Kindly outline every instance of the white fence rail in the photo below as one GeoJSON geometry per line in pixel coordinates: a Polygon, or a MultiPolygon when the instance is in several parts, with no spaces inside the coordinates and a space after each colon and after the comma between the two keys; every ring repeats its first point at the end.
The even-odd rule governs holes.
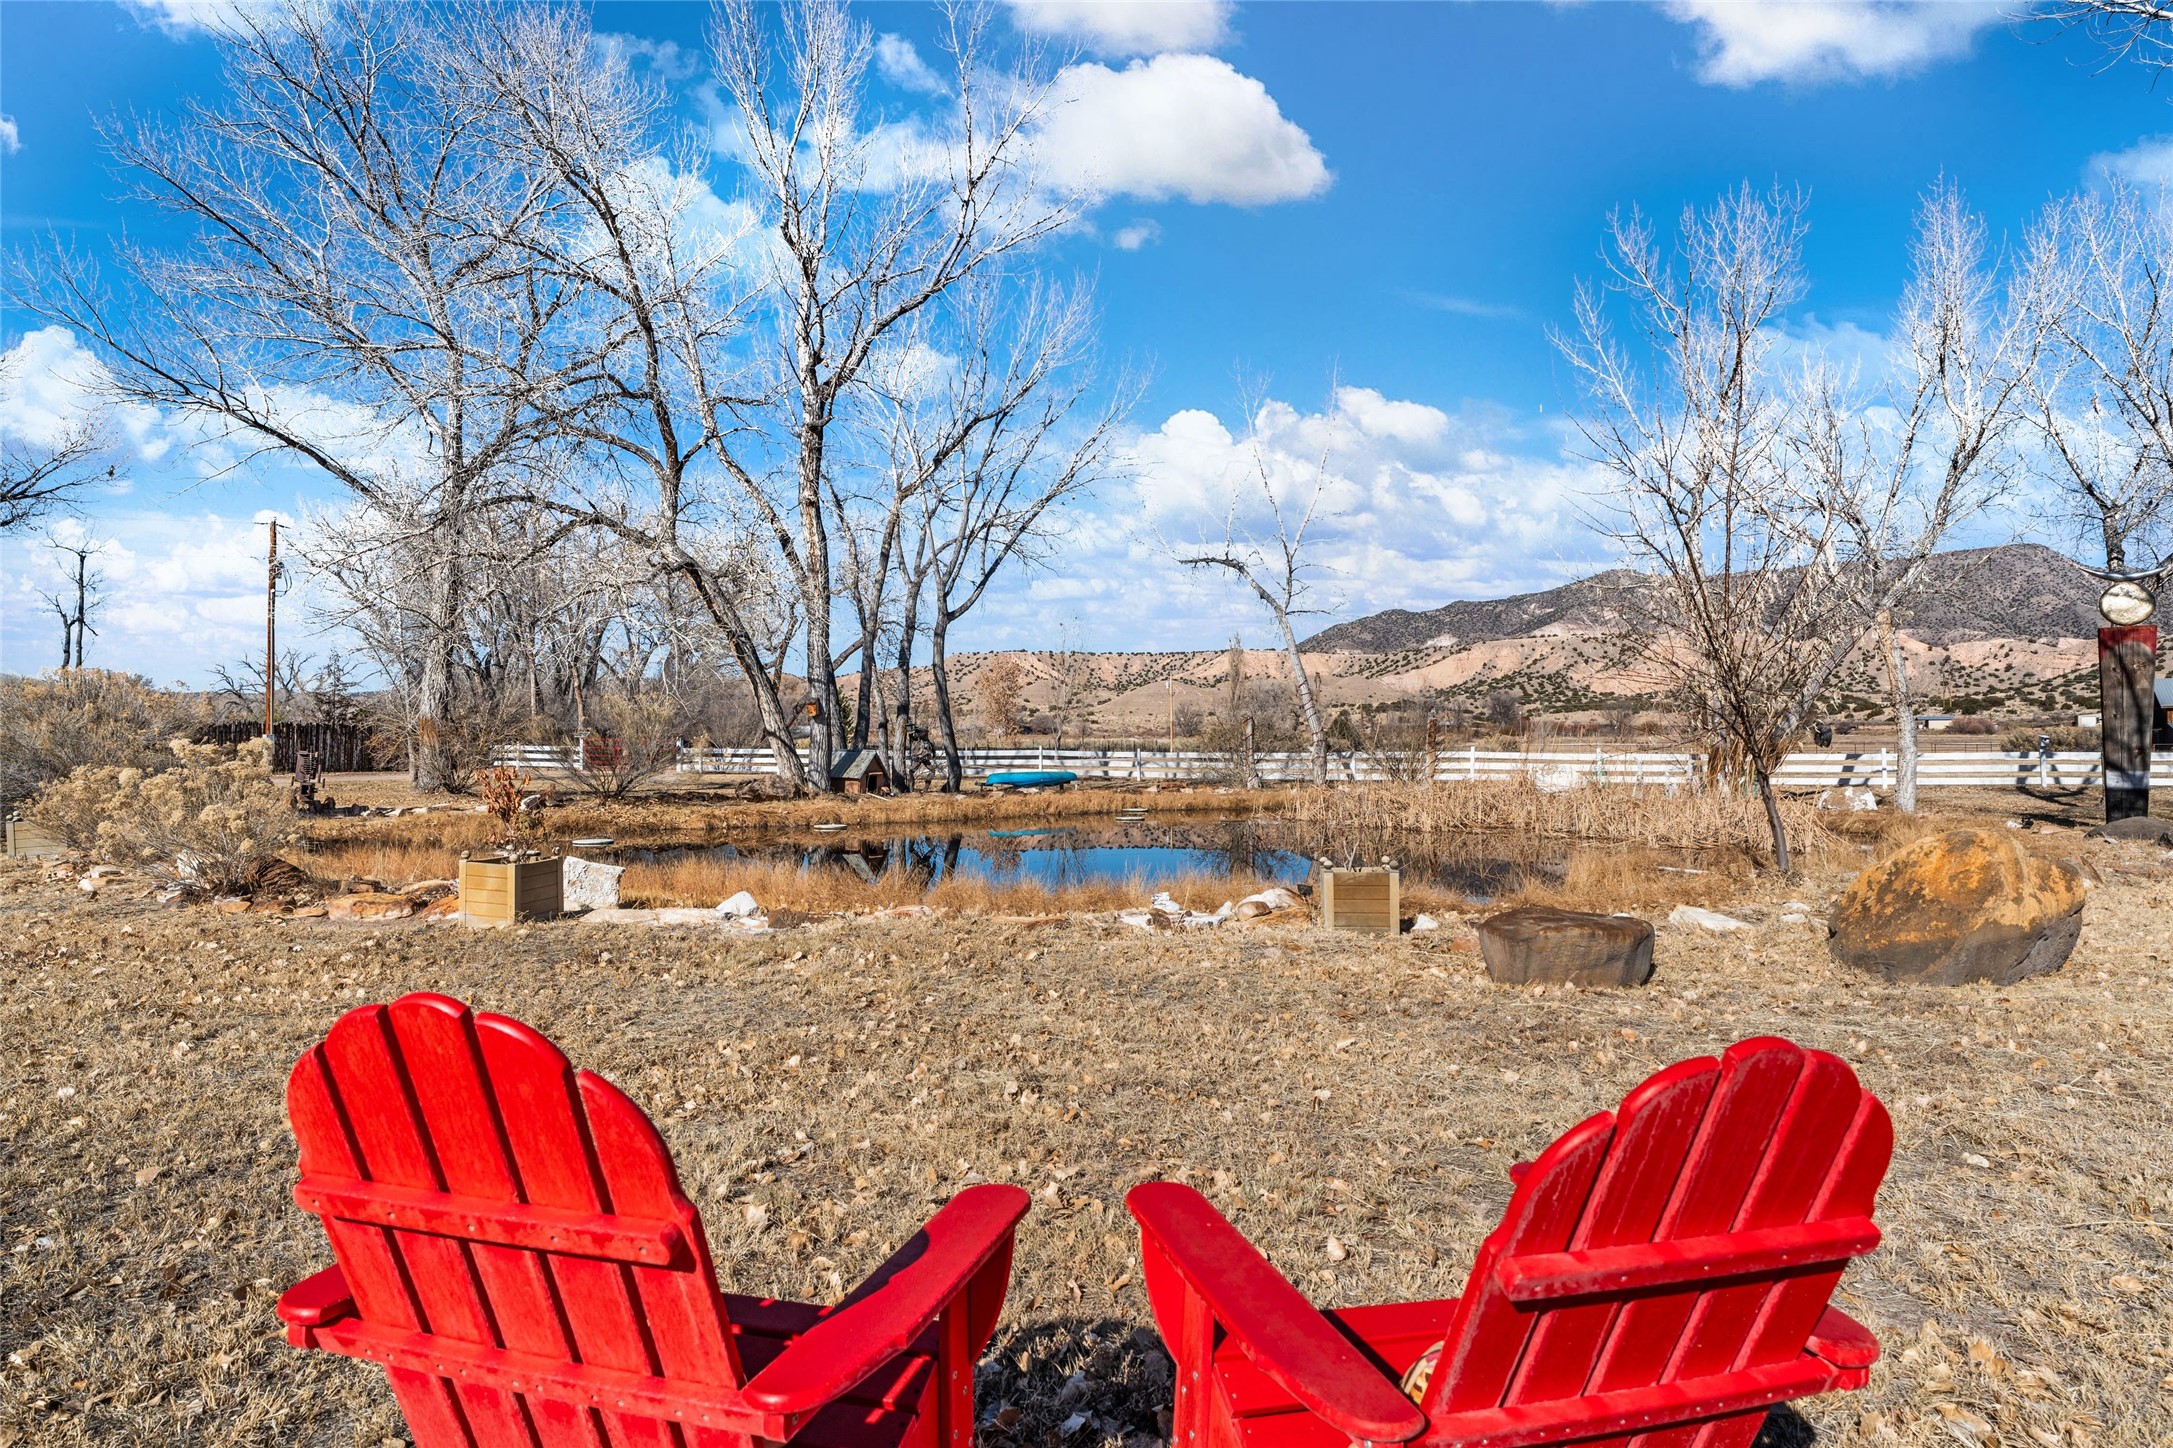
{"type": "MultiPolygon", "coordinates": [[[[1530,777],[1545,788],[1581,782],[1684,786],[1698,779],[1699,755],[1605,750],[1485,751],[1468,748],[1437,752],[1432,777],[1441,781],[1530,777]]],[[[964,769],[973,775],[1022,770],[1068,770],[1083,777],[1147,782],[1231,778],[1237,773],[1238,761],[1231,753],[1120,748],[1061,749],[1031,747],[962,749],[964,769]]],[[[1926,751],[1919,758],[1919,787],[1978,786],[2074,790],[2100,783],[2101,758],[2093,752],[1926,751]]],[[[1782,787],[1802,789],[1858,787],[1887,791],[1898,782],[1898,758],[1893,750],[1799,753],[1787,757],[1775,778],[1782,787]]],[[[681,774],[751,775],[769,773],[775,761],[767,748],[681,748],[674,767],[681,774]]],[[[1425,772],[1421,757],[1387,753],[1334,752],[1328,757],[1331,781],[1356,782],[1419,777],[1425,772]]],[[[566,771],[576,767],[575,746],[501,745],[491,755],[494,764],[532,770],[566,771]]],[[[1260,752],[1254,756],[1255,771],[1268,783],[1310,778],[1312,756],[1303,752],[1260,752]]],[[[2173,756],[2159,755],[2153,763],[2153,786],[2173,788],[2173,756]]]]}

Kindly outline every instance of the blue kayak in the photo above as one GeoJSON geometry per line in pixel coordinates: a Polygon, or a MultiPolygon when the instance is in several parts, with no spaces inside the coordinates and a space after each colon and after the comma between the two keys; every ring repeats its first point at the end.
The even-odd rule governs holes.
{"type": "Polygon", "coordinates": [[[1053,770],[1049,771],[1015,771],[989,774],[984,782],[989,786],[999,788],[1025,788],[1061,786],[1075,782],[1078,776],[1073,771],[1053,770]]]}

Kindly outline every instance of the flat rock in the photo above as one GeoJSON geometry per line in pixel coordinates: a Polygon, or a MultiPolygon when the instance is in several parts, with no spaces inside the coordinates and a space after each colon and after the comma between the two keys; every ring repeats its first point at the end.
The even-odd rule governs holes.
{"type": "Polygon", "coordinates": [[[1748,922],[1722,913],[1688,905],[1676,905],[1667,918],[1669,925],[1698,928],[1724,934],[1751,928],[1748,922]]]}
{"type": "Polygon", "coordinates": [[[1587,986],[1641,985],[1652,977],[1654,928],[1644,919],[1566,911],[1544,907],[1525,907],[1496,914],[1478,924],[1478,947],[1490,978],[1503,984],[1570,983],[1587,986]]]}
{"type": "Polygon", "coordinates": [[[2173,846],[2173,821],[2147,817],[2131,817],[2121,820],[2108,822],[2087,832],[2089,837],[2115,840],[2134,841],[2173,846]]]}
{"type": "Polygon", "coordinates": [[[397,920],[411,916],[416,909],[414,900],[406,896],[395,894],[366,893],[337,896],[325,901],[328,919],[339,921],[397,920]]]}
{"type": "Polygon", "coordinates": [[[562,861],[562,906],[568,911],[618,907],[620,900],[621,878],[625,867],[604,864],[567,855],[562,861]]]}
{"type": "Polygon", "coordinates": [[[1951,985],[1980,981],[2004,985],[2061,967],[2074,949],[2082,921],[2085,881],[2074,865],[2033,857],[2006,831],[1958,830],[1920,840],[1858,875],[1829,916],[1829,948],[1839,961],[1889,980],[1951,985]]]}

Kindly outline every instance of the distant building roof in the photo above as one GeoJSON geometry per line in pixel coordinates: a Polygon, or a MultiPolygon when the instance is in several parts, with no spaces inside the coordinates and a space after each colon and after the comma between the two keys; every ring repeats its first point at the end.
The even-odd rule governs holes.
{"type": "Polygon", "coordinates": [[[887,774],[879,752],[871,747],[847,751],[832,764],[831,777],[838,780],[864,779],[872,767],[878,774],[887,774]]]}

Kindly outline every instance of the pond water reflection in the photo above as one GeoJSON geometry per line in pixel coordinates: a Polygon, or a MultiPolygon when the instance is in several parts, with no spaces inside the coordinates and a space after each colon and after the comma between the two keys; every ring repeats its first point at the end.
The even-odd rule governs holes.
{"type": "MultiPolygon", "coordinates": [[[[667,866],[703,857],[791,863],[801,868],[846,870],[872,883],[887,876],[914,879],[925,889],[947,879],[977,879],[999,884],[1026,882],[1054,889],[1097,883],[1126,883],[1147,893],[1186,877],[1233,876],[1295,886],[1307,881],[1315,855],[1297,826],[1274,820],[1224,819],[1177,822],[1129,821],[1073,823],[1033,829],[952,831],[923,833],[846,832],[822,836],[755,836],[730,844],[611,851],[618,862],[643,861],[667,866]]],[[[1529,885],[1559,883],[1568,874],[1569,846],[1539,844],[1524,850],[1508,836],[1472,840],[1469,850],[1403,854],[1399,860],[1408,884],[1423,883],[1478,905],[1529,885]]]]}

